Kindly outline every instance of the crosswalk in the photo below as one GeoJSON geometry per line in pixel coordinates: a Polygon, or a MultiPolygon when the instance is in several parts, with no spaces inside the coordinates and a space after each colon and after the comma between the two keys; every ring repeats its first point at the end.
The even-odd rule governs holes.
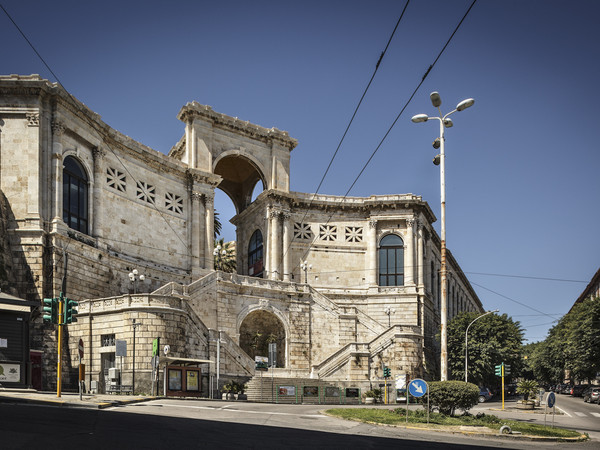
{"type": "Polygon", "coordinates": [[[600,413],[596,412],[593,412],[589,413],[576,411],[572,413],[579,417],[586,417],[589,415],[600,418],[600,413]]]}

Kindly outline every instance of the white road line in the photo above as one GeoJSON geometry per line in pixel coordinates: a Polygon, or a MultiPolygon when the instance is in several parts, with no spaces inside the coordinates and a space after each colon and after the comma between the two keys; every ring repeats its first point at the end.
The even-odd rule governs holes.
{"type": "Polygon", "coordinates": [[[574,412],[574,414],[580,417],[585,417],[586,415],[586,413],[580,412],[574,412]]]}
{"type": "Polygon", "coordinates": [[[230,409],[230,405],[226,405],[223,407],[214,407],[192,406],[186,405],[164,404],[154,404],[151,406],[157,406],[194,409],[213,410],[225,410],[229,412],[234,412],[254,414],[260,414],[279,415],[290,416],[313,417],[317,417],[321,418],[325,417],[319,414],[315,415],[307,414],[300,414],[265,411],[239,410],[234,409],[230,409]]]}
{"type": "Polygon", "coordinates": [[[593,416],[598,417],[600,418],[600,413],[592,412],[594,413],[591,413],[593,416]]]}

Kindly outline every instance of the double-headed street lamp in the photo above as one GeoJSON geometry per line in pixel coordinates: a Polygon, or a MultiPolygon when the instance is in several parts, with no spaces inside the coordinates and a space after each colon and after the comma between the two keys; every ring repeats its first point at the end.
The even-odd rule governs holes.
{"type": "Polygon", "coordinates": [[[491,314],[499,311],[497,308],[496,310],[490,311],[487,312],[477,317],[472,321],[469,324],[466,329],[465,334],[465,383],[468,382],[468,332],[470,327],[474,322],[483,317],[489,314],[491,314]]]}
{"type": "Polygon", "coordinates": [[[434,141],[433,146],[436,149],[440,148],[440,154],[435,157],[433,163],[440,166],[441,206],[441,266],[440,270],[441,300],[441,362],[440,366],[441,372],[441,381],[447,380],[447,291],[446,280],[447,276],[446,259],[446,238],[445,215],[445,145],[444,130],[453,126],[453,123],[449,116],[458,111],[462,111],[474,104],[474,99],[470,98],[462,101],[457,105],[455,109],[443,116],[440,108],[441,104],[441,98],[438,92],[432,92],[430,96],[433,106],[437,108],[439,112],[439,117],[431,117],[426,114],[420,114],[413,116],[411,120],[416,123],[426,122],[430,119],[435,119],[440,121],[440,137],[434,141]]]}
{"type": "Polygon", "coordinates": [[[145,275],[142,274],[138,275],[138,273],[139,273],[137,269],[134,269],[128,274],[131,284],[132,282],[134,294],[137,294],[138,286],[138,280],[142,282],[145,280],[145,275]]]}

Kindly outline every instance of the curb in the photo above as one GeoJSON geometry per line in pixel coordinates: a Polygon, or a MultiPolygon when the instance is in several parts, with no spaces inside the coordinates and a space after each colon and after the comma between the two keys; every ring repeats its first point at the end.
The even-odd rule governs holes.
{"type": "Polygon", "coordinates": [[[16,396],[0,395],[0,403],[14,403],[51,406],[67,408],[82,409],[103,409],[131,404],[144,402],[161,398],[162,397],[141,397],[124,400],[101,401],[97,402],[91,401],[80,401],[78,400],[72,401],[56,398],[57,399],[43,398],[27,398],[16,396]]]}

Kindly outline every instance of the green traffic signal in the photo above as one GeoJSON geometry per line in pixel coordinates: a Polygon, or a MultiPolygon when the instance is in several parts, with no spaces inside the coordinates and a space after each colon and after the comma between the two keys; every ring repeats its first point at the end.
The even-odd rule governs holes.
{"type": "Polygon", "coordinates": [[[49,323],[58,324],[58,302],[56,298],[43,298],[43,320],[45,323],[49,323]]]}
{"type": "Polygon", "coordinates": [[[495,368],[495,375],[500,376],[502,376],[502,364],[500,365],[496,365],[495,368]]]}
{"type": "Polygon", "coordinates": [[[77,315],[78,311],[74,307],[78,306],[78,302],[68,298],[66,298],[65,301],[65,318],[64,323],[68,324],[73,322],[77,322],[77,318],[73,315],[77,315]]]}
{"type": "Polygon", "coordinates": [[[385,378],[386,376],[386,378],[391,376],[391,369],[388,367],[384,367],[383,372],[385,378]]]}

